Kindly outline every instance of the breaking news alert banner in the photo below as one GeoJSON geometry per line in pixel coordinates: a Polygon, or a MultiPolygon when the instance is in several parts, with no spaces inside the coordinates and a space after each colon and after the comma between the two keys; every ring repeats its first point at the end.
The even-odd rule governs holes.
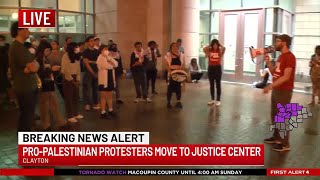
{"type": "Polygon", "coordinates": [[[149,132],[36,132],[19,132],[18,143],[18,164],[21,166],[110,166],[206,166],[210,165],[223,166],[264,166],[264,145],[260,144],[239,144],[225,145],[221,144],[217,145],[209,144],[163,144],[159,145],[149,144],[149,132]]]}
{"type": "Polygon", "coordinates": [[[282,169],[281,168],[277,169],[0,169],[0,176],[60,176],[58,175],[65,176],[320,176],[320,169],[291,168],[282,169]]]}

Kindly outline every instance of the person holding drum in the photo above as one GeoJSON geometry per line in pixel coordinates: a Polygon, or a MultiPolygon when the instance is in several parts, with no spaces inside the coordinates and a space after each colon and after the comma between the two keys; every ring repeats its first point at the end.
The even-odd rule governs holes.
{"type": "Polygon", "coordinates": [[[182,82],[186,80],[188,74],[184,71],[185,67],[185,58],[183,53],[179,52],[178,48],[177,43],[173,42],[175,43],[171,43],[169,52],[166,54],[165,58],[166,62],[166,66],[168,73],[168,79],[167,100],[167,108],[172,108],[171,101],[172,93],[176,93],[177,102],[175,106],[176,108],[180,108],[181,109],[183,107],[181,102],[182,90],[182,82]]]}
{"type": "Polygon", "coordinates": [[[216,106],[220,106],[221,88],[222,67],[222,59],[225,52],[225,47],[221,45],[217,39],[213,39],[211,42],[210,46],[205,47],[203,50],[209,60],[208,73],[208,75],[210,83],[211,101],[208,102],[208,105],[211,105],[216,104],[216,106]],[[216,82],[217,94],[217,101],[215,101],[215,89],[214,85],[216,82]]]}

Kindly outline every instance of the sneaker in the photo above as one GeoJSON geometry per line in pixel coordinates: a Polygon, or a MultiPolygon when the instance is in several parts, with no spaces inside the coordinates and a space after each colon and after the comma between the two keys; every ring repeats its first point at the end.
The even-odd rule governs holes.
{"type": "Polygon", "coordinates": [[[168,110],[169,109],[173,108],[172,107],[172,106],[169,102],[167,105],[168,110]]]}
{"type": "Polygon", "coordinates": [[[115,101],[117,102],[115,103],[119,104],[123,104],[125,103],[121,100],[119,99],[115,101]]]}
{"type": "Polygon", "coordinates": [[[141,98],[136,98],[134,101],[134,103],[138,103],[141,102],[141,98]]]}
{"type": "Polygon", "coordinates": [[[78,115],[73,118],[78,119],[83,119],[85,117],[83,116],[79,114],[80,115],[78,115]]]}
{"type": "Polygon", "coordinates": [[[90,105],[85,105],[85,109],[86,111],[90,111],[91,108],[90,105]]]}
{"type": "Polygon", "coordinates": [[[208,102],[208,105],[213,105],[215,102],[215,100],[212,100],[208,102]]]}
{"type": "Polygon", "coordinates": [[[107,119],[107,113],[101,113],[100,116],[101,119],[107,119]]]}
{"type": "Polygon", "coordinates": [[[182,109],[183,107],[181,102],[177,102],[175,106],[177,108],[182,109]]]}
{"type": "Polygon", "coordinates": [[[215,104],[216,106],[220,106],[221,104],[220,100],[219,102],[218,100],[215,104]]]}
{"type": "Polygon", "coordinates": [[[93,108],[95,110],[100,110],[101,109],[100,105],[94,105],[93,108]]]}
{"type": "Polygon", "coordinates": [[[149,98],[147,98],[144,100],[148,103],[151,103],[153,101],[149,98]]]}
{"type": "Polygon", "coordinates": [[[70,118],[69,117],[68,122],[73,123],[75,123],[79,121],[75,118],[70,118]]]}
{"type": "Polygon", "coordinates": [[[264,139],[264,143],[271,144],[277,144],[281,143],[274,138],[275,137],[269,137],[271,138],[264,139]]]}
{"type": "Polygon", "coordinates": [[[289,151],[290,149],[290,147],[289,146],[285,146],[282,144],[275,144],[273,148],[271,149],[278,152],[289,151]]]}
{"type": "Polygon", "coordinates": [[[109,110],[108,115],[112,117],[116,117],[116,113],[114,111],[110,111],[109,110]]]}

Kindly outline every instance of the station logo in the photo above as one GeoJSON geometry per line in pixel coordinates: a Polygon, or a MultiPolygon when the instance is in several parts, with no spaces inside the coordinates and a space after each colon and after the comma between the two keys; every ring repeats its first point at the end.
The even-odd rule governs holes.
{"type": "Polygon", "coordinates": [[[52,28],[56,27],[56,12],[55,10],[43,9],[30,9],[26,10],[19,10],[18,15],[18,22],[19,28],[52,28]]]}

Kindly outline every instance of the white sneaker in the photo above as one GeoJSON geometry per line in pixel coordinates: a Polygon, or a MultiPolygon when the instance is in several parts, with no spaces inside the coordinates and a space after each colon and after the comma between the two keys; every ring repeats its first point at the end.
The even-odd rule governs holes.
{"type": "Polygon", "coordinates": [[[145,100],[147,103],[151,103],[153,101],[149,98],[145,98],[147,99],[145,100]]]}
{"type": "Polygon", "coordinates": [[[216,103],[216,106],[220,106],[221,104],[220,100],[219,102],[218,100],[216,103]]]}
{"type": "Polygon", "coordinates": [[[90,105],[85,105],[85,109],[86,111],[90,111],[91,108],[90,105]]]}
{"type": "Polygon", "coordinates": [[[69,117],[68,122],[73,123],[75,123],[79,121],[75,118],[70,118],[69,117]]]}
{"type": "Polygon", "coordinates": [[[213,105],[215,102],[215,100],[212,100],[208,102],[208,105],[213,105]]]}
{"type": "Polygon", "coordinates": [[[73,118],[78,119],[83,119],[85,117],[81,115],[78,115],[73,118]]]}
{"type": "Polygon", "coordinates": [[[101,109],[100,105],[94,105],[93,108],[95,110],[100,110],[101,109]]]}
{"type": "Polygon", "coordinates": [[[134,101],[134,103],[137,103],[141,101],[141,98],[136,98],[134,101]]]}

